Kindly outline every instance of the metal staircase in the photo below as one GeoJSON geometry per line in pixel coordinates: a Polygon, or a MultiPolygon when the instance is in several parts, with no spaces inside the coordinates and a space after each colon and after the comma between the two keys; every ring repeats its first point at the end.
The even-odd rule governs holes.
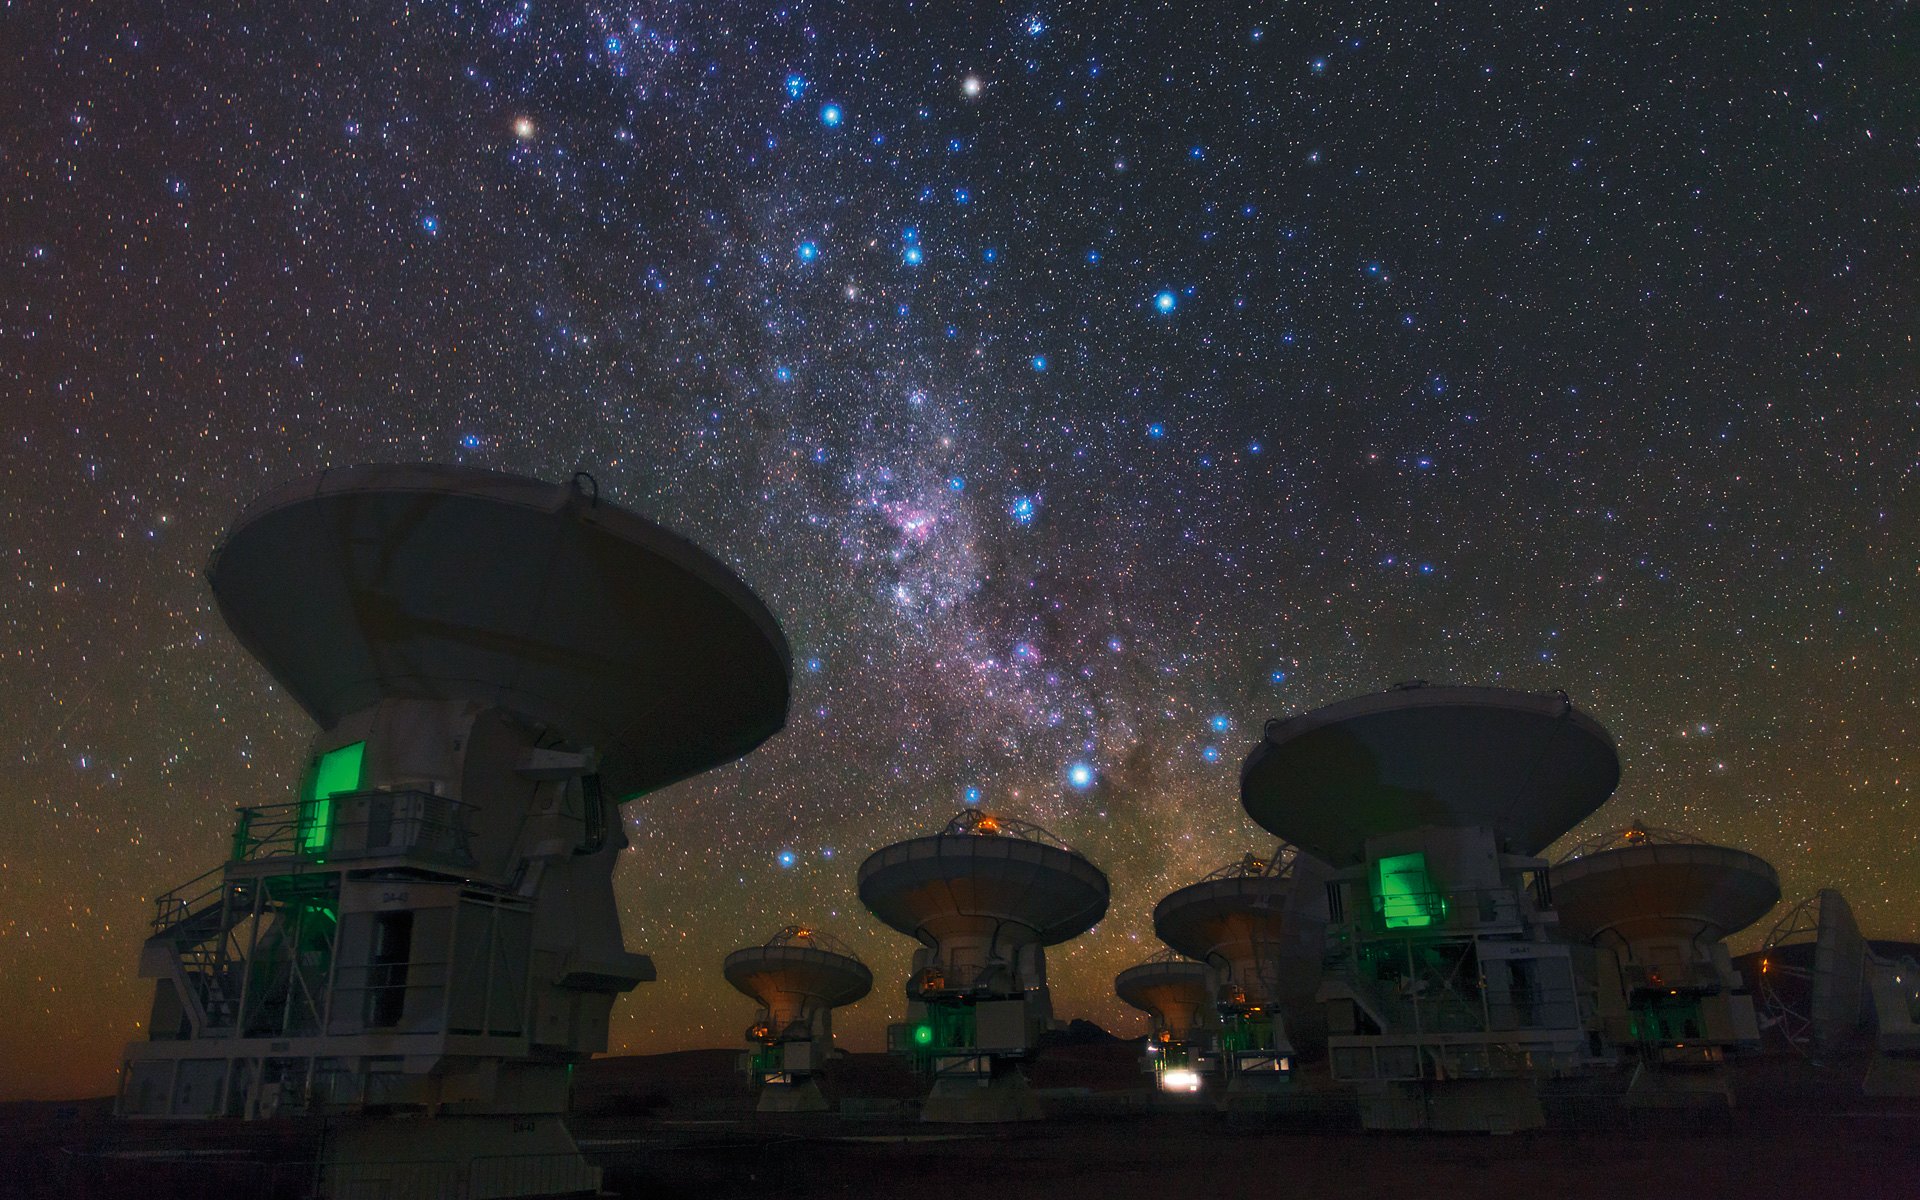
{"type": "Polygon", "coordinates": [[[224,865],[160,897],[143,957],[148,974],[171,976],[195,1037],[230,1035],[238,1021],[242,978],[233,935],[235,928],[254,915],[258,878],[228,879],[224,865]]]}
{"type": "Polygon", "coordinates": [[[329,873],[279,876],[232,876],[226,864],[160,897],[142,960],[145,975],[172,979],[195,1038],[234,1036],[244,1023],[248,1035],[317,1023],[320,1004],[303,957],[330,958],[333,929],[330,911],[316,928],[312,913],[330,907],[338,879],[329,873]],[[251,955],[254,995],[246,995],[251,955]]]}

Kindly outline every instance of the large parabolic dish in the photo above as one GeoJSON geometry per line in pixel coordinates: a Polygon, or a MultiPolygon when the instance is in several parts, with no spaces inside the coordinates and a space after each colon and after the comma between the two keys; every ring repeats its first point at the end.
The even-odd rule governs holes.
{"type": "Polygon", "coordinates": [[[763,944],[729,953],[722,966],[726,980],[737,990],[767,1007],[777,1032],[808,1011],[818,1008],[837,1008],[854,1003],[868,994],[872,985],[872,973],[855,955],[825,936],[797,927],[788,927],[763,944]]]}
{"type": "Polygon", "coordinates": [[[1205,964],[1180,958],[1168,957],[1130,967],[1115,977],[1114,986],[1118,999],[1163,1023],[1176,1037],[1184,1038],[1194,1025],[1197,1016],[1213,999],[1213,973],[1205,964]]]}
{"type": "Polygon", "coordinates": [[[599,751],[601,783],[615,799],[628,799],[742,756],[783,727],[788,699],[790,652],[775,619],[734,573],[688,541],[583,489],[467,468],[405,463],[325,471],[274,491],[248,507],[213,555],[206,572],[223,617],[241,643],[323,728],[386,698],[469,700],[514,711],[599,751]]]}
{"type": "MultiPolygon", "coordinates": [[[[1326,918],[1321,878],[1296,879],[1294,873],[1265,873],[1265,863],[1249,859],[1251,867],[1235,863],[1192,885],[1169,894],[1156,905],[1153,915],[1156,936],[1184,956],[1229,967],[1233,978],[1257,1004],[1277,1002],[1285,968],[1320,963],[1326,918]]],[[[1293,871],[1307,870],[1296,857],[1293,871]]]]}
{"type": "Polygon", "coordinates": [[[1418,685],[1341,702],[1291,718],[1269,722],[1264,738],[1242,764],[1242,806],[1259,825],[1315,856],[1341,867],[1363,862],[1368,838],[1427,826],[1492,828],[1517,853],[1535,855],[1594,811],[1612,794],[1621,776],[1617,751],[1606,729],[1559,694],[1534,694],[1504,689],[1418,685]]]}
{"type": "Polygon", "coordinates": [[[1631,829],[1622,834],[1627,843],[1570,858],[1552,868],[1553,903],[1564,935],[1576,941],[1591,941],[1609,932],[1627,942],[1664,938],[1688,939],[1707,945],[1750,927],[1777,904],[1781,895],[1777,873],[1765,860],[1746,852],[1675,835],[1631,829]]]}
{"type": "Polygon", "coordinates": [[[1091,929],[1107,911],[1111,888],[1103,872],[1075,850],[1038,839],[1044,833],[999,820],[963,812],[940,834],[903,841],[874,851],[858,871],[858,895],[875,916],[893,929],[934,945],[950,936],[990,932],[994,940],[1013,946],[1025,942],[1048,946],[1068,941],[1091,929]]]}

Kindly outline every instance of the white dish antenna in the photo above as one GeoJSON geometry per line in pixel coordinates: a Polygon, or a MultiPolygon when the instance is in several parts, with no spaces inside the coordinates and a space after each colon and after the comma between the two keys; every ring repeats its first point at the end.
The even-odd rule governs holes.
{"type": "Polygon", "coordinates": [[[1767,1027],[1777,1030],[1792,1047],[1804,1054],[1833,1051],[1862,1027],[1868,1014],[1867,966],[1870,952],[1847,902],[1836,889],[1826,888],[1797,905],[1776,924],[1764,943],[1761,958],[1761,992],[1767,1027]]]}

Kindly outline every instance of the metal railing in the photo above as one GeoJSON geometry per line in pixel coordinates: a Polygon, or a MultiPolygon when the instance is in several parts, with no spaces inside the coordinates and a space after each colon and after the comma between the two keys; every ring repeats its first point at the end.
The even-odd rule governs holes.
{"type": "Polygon", "coordinates": [[[1357,1003],[1389,1034],[1432,1034],[1523,1033],[1577,1028],[1580,1024],[1580,993],[1568,960],[1558,955],[1483,954],[1482,948],[1505,944],[1458,933],[1434,940],[1423,937],[1430,932],[1449,932],[1449,926],[1391,930],[1409,935],[1406,940],[1330,938],[1322,978],[1344,984],[1357,1003]]]}
{"type": "Polygon", "coordinates": [[[1336,1037],[1329,1041],[1330,1073],[1335,1080],[1348,1083],[1382,1080],[1408,1081],[1421,1079],[1452,1080],[1558,1076],[1576,1071],[1579,1057],[1576,1046],[1555,1044],[1552,1040],[1516,1041],[1431,1042],[1415,1038],[1385,1041],[1336,1037]]]}
{"type": "Polygon", "coordinates": [[[1512,926],[1522,923],[1525,915],[1515,890],[1506,888],[1490,888],[1406,893],[1387,896],[1372,893],[1369,897],[1372,931],[1413,934],[1446,930],[1468,930],[1491,926],[1512,926]]]}
{"type": "Polygon", "coordinates": [[[225,877],[225,867],[221,865],[156,898],[156,912],[150,926],[155,934],[164,933],[181,924],[194,914],[209,907],[228,886],[225,877]]]}
{"type": "Polygon", "coordinates": [[[1432,1034],[1524,1032],[1578,1027],[1578,988],[1537,985],[1522,989],[1495,990],[1474,979],[1447,985],[1444,981],[1427,979],[1398,980],[1391,984],[1363,979],[1349,972],[1344,980],[1391,1032],[1432,1034]]]}
{"type": "Polygon", "coordinates": [[[445,1025],[445,994],[452,964],[447,960],[411,960],[406,963],[342,965],[336,969],[330,1033],[343,1034],[377,1030],[438,1031],[445,1025]]]}
{"type": "Polygon", "coordinates": [[[373,857],[412,857],[459,865],[472,864],[473,816],[476,806],[423,790],[345,792],[320,800],[240,808],[233,840],[233,862],[292,857],[324,861],[373,857]]]}

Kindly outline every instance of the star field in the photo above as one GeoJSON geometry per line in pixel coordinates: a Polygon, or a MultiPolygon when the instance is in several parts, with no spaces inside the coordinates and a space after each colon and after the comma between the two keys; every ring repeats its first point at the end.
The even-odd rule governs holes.
{"type": "Polygon", "coordinates": [[[236,805],[287,798],[310,724],[223,629],[199,570],[243,503],[293,476],[349,462],[435,458],[560,479],[588,470],[605,496],[681,531],[732,565],[778,615],[796,655],[789,728],[749,758],[626,807],[633,850],[617,877],[628,947],[654,955],[662,978],[619,1001],[613,1041],[631,1053],[738,1043],[752,1009],[719,978],[721,956],[798,920],[834,931],[875,968],[874,995],[835,1018],[844,1045],[877,1049],[913,948],[859,908],[852,876],[865,853],[975,805],[1047,826],[1110,873],[1115,903],[1100,927],[1050,957],[1056,1008],[1131,1035],[1145,1024],[1111,996],[1111,976],[1155,951],[1150,908],[1164,893],[1271,841],[1239,809],[1236,768],[1267,720],[1409,679],[1565,690],[1621,744],[1619,795],[1567,840],[1640,819],[1754,850],[1779,867],[1787,901],[1840,886],[1870,937],[1919,938],[1914,686],[1920,682],[1920,330],[1920,103],[1911,81],[1920,17],[1900,3],[1789,17],[1765,9],[1375,5],[544,4],[515,1],[223,14],[151,6],[24,13],[5,56],[13,119],[0,143],[0,379],[6,395],[0,714],[15,752],[0,785],[1,1097],[104,1092],[151,994],[134,976],[152,897],[218,864],[236,805]]]}

